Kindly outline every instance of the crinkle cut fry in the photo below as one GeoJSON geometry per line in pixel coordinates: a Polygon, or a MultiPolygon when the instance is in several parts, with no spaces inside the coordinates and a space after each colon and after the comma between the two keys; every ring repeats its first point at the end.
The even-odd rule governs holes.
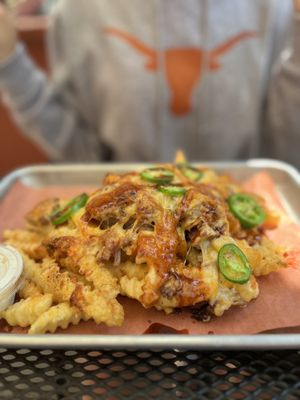
{"type": "Polygon", "coordinates": [[[42,241],[41,239],[41,235],[40,235],[35,232],[31,232],[25,229],[17,229],[13,230],[6,230],[3,232],[3,236],[6,241],[13,241],[17,243],[25,244],[28,243],[38,245],[40,245],[42,241]]]}
{"type": "Polygon", "coordinates": [[[14,230],[5,230],[3,234],[6,243],[25,253],[31,258],[36,260],[40,260],[47,255],[45,247],[42,244],[42,239],[41,235],[35,232],[31,232],[27,230],[18,229],[14,230]]]}
{"type": "Polygon", "coordinates": [[[67,272],[61,273],[58,266],[51,259],[46,259],[40,264],[29,258],[27,255],[23,254],[24,264],[24,274],[25,278],[33,281],[37,286],[41,288],[44,293],[51,293],[53,296],[53,300],[55,303],[68,302],[72,294],[76,287],[75,278],[71,279],[67,272]]]}
{"type": "Polygon", "coordinates": [[[24,273],[26,278],[30,279],[42,289],[44,293],[52,293],[54,303],[60,303],[69,302],[74,305],[82,311],[84,315],[84,319],[92,319],[98,324],[103,322],[109,326],[119,326],[123,323],[124,317],[124,312],[122,306],[118,303],[116,299],[108,299],[98,290],[94,290],[78,281],[74,274],[71,279],[67,271],[62,273],[57,265],[52,259],[45,259],[42,264],[38,264],[24,255],[24,273]]]}
{"type": "Polygon", "coordinates": [[[77,308],[70,305],[69,303],[65,302],[52,307],[42,314],[31,326],[28,332],[30,334],[43,334],[47,332],[53,333],[59,328],[66,329],[70,324],[77,325],[79,322],[82,316],[81,312],[77,308]]]}
{"type": "Polygon", "coordinates": [[[43,294],[42,290],[32,281],[30,279],[26,279],[24,283],[18,293],[19,297],[22,299],[27,299],[27,298],[36,296],[41,295],[43,294]]]}
{"type": "Polygon", "coordinates": [[[15,326],[26,327],[32,324],[44,313],[51,307],[52,303],[52,294],[45,294],[32,297],[20,301],[12,305],[0,314],[2,318],[6,320],[10,326],[15,326]]]}
{"type": "Polygon", "coordinates": [[[113,277],[110,272],[100,265],[95,266],[95,262],[92,257],[87,255],[81,259],[77,269],[76,273],[84,276],[86,280],[92,284],[98,290],[105,294],[106,298],[115,298],[120,292],[118,284],[116,278],[113,277]]]}
{"type": "Polygon", "coordinates": [[[86,286],[78,285],[72,295],[71,299],[71,303],[83,310],[85,320],[92,318],[97,324],[103,322],[108,326],[121,326],[124,320],[124,312],[123,308],[119,302],[115,299],[108,299],[102,296],[101,292],[95,290],[91,290],[86,286]]]}
{"type": "MultiPolygon", "coordinates": [[[[97,262],[96,257],[99,250],[98,243],[93,243],[93,241],[82,241],[79,237],[70,236],[63,236],[53,237],[47,244],[48,251],[51,257],[55,259],[59,265],[67,269],[69,271],[81,275],[97,289],[101,291],[108,298],[115,298],[120,292],[117,280],[105,267],[97,262]]],[[[60,230],[58,230],[57,234],[60,234],[60,230]]]]}

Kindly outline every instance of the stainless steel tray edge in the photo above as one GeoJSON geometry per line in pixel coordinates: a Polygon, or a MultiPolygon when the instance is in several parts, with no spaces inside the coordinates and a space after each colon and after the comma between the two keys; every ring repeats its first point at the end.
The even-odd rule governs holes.
{"type": "MultiPolygon", "coordinates": [[[[127,171],[135,169],[140,169],[148,165],[152,165],[152,163],[101,163],[97,164],[43,164],[24,167],[17,169],[0,179],[0,200],[7,191],[18,179],[22,181],[30,174],[45,173],[58,173],[79,172],[83,171],[87,172],[91,172],[107,170],[116,171],[127,171]]],[[[283,171],[286,173],[300,186],[300,174],[293,166],[281,161],[269,159],[251,159],[246,161],[197,162],[194,164],[202,165],[214,168],[218,170],[224,170],[232,168],[240,168],[248,167],[251,169],[258,169],[271,168],[277,170],[283,171]]]]}
{"type": "MultiPolygon", "coordinates": [[[[17,334],[0,334],[0,346],[6,348],[42,348],[65,349],[93,349],[97,348],[116,349],[139,349],[143,348],[172,349],[225,350],[256,350],[279,349],[300,349],[300,334],[270,334],[248,335],[59,335],[39,335],[33,336],[17,334]]],[[[3,178],[0,182],[0,200],[14,183],[19,180],[26,182],[26,176],[36,173],[55,173],[83,171],[100,172],[108,169],[112,171],[126,171],[141,168],[150,163],[117,164],[75,164],[53,165],[38,165],[17,169],[3,178]]],[[[295,184],[300,187],[300,175],[295,168],[281,161],[265,159],[254,159],[246,161],[204,162],[199,164],[222,170],[233,168],[247,167],[255,169],[273,168],[284,172],[291,177],[295,184]]]]}
{"type": "Polygon", "coordinates": [[[300,349],[300,334],[288,334],[238,335],[144,335],[75,335],[61,335],[51,334],[31,336],[27,335],[7,334],[0,334],[0,346],[4,348],[24,348],[79,349],[122,349],[130,350],[147,348],[152,349],[177,349],[218,350],[260,350],[283,349],[300,349]]]}

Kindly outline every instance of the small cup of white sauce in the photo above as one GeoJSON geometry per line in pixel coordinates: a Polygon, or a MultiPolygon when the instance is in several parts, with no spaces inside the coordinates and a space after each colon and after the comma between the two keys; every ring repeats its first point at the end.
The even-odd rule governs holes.
{"type": "Polygon", "coordinates": [[[10,305],[14,302],[15,296],[17,292],[20,288],[22,281],[23,261],[22,257],[18,251],[12,247],[7,245],[0,245],[0,311],[4,310],[10,305]]]}

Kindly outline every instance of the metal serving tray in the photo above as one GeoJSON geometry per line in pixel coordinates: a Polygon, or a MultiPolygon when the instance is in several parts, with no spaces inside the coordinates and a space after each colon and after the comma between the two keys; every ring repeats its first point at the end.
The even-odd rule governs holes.
{"type": "MultiPolygon", "coordinates": [[[[18,334],[0,334],[0,347],[9,348],[57,348],[62,349],[117,348],[121,349],[156,348],[160,349],[177,348],[205,350],[244,350],[248,349],[255,350],[300,348],[300,334],[285,334],[235,335],[105,335],[66,335],[54,334],[33,336],[18,334]]],[[[13,185],[18,182],[33,188],[39,188],[59,185],[63,186],[72,185],[98,185],[102,177],[109,171],[120,172],[143,168],[147,164],[113,164],[71,165],[45,165],[28,167],[16,170],[2,179],[0,183],[0,205],[2,200],[13,185]]],[[[297,170],[285,163],[278,161],[263,159],[255,159],[244,162],[212,162],[199,164],[211,167],[220,172],[226,172],[239,181],[244,181],[255,173],[263,170],[268,172],[273,179],[283,204],[293,220],[300,225],[300,176],[297,170]]]]}

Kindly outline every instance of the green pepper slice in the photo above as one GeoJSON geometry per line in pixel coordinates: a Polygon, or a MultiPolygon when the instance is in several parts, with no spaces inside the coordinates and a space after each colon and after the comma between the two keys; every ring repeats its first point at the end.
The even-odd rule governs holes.
{"type": "Polygon", "coordinates": [[[178,186],[167,185],[165,186],[159,186],[158,189],[160,192],[171,197],[176,197],[184,195],[186,193],[186,189],[182,187],[178,186]]]}
{"type": "Polygon", "coordinates": [[[263,208],[259,205],[257,201],[250,196],[245,194],[238,193],[233,195],[229,197],[227,201],[229,206],[230,211],[233,213],[236,218],[238,218],[243,228],[249,229],[260,225],[264,222],[266,218],[266,214],[263,208]]]}
{"type": "Polygon", "coordinates": [[[170,171],[164,168],[148,168],[141,172],[140,175],[142,179],[152,183],[159,184],[161,185],[170,183],[173,179],[174,178],[174,174],[170,171]]]}
{"type": "Polygon", "coordinates": [[[204,173],[198,170],[198,169],[194,167],[189,164],[179,164],[178,167],[183,174],[184,176],[193,181],[197,182],[202,178],[203,174],[204,173]]]}
{"type": "Polygon", "coordinates": [[[68,203],[67,203],[65,207],[60,210],[56,212],[51,216],[52,222],[53,224],[57,226],[62,224],[69,220],[71,216],[81,208],[85,206],[88,200],[88,195],[84,193],[81,194],[77,196],[68,203]]]}
{"type": "Polygon", "coordinates": [[[234,283],[243,284],[247,283],[249,281],[252,271],[251,267],[245,254],[234,244],[226,244],[219,250],[217,262],[218,262],[218,266],[223,276],[229,281],[234,283]]]}

